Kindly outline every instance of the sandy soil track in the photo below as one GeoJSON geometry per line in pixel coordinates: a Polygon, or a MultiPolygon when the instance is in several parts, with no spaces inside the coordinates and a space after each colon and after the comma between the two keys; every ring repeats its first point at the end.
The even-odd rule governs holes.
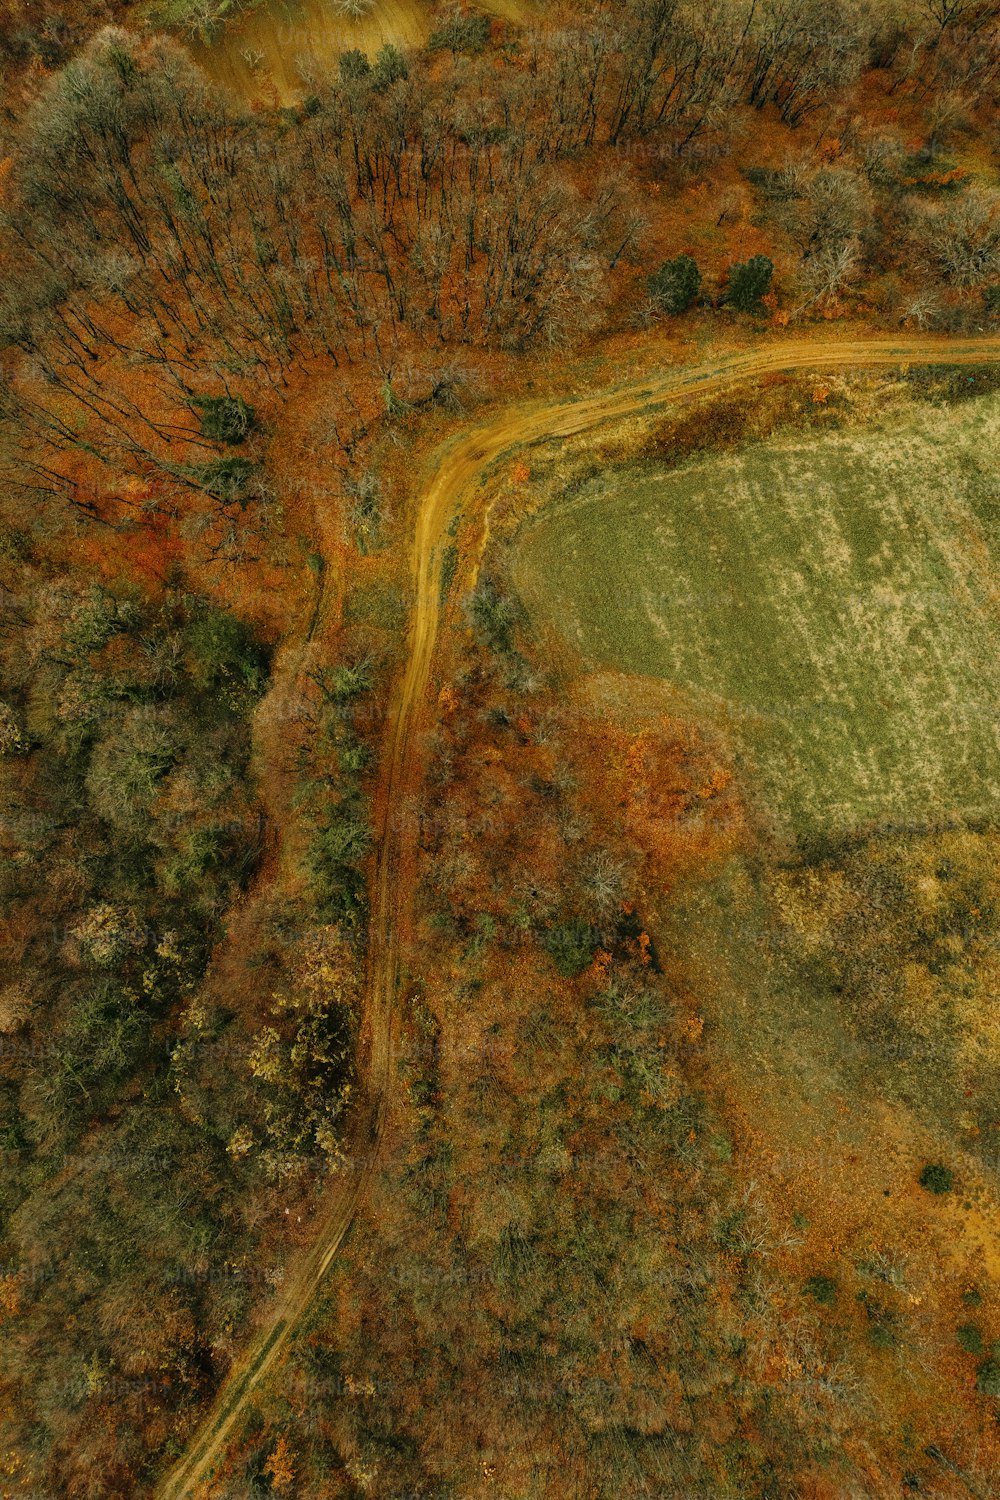
{"type": "Polygon", "coordinates": [[[574,400],[524,404],[445,444],[428,460],[426,488],[417,511],[412,549],[415,595],[406,669],[393,698],[384,746],[376,863],[371,899],[370,952],[365,1018],[365,1103],[357,1111],[345,1150],[351,1165],[332,1181],[311,1248],[293,1264],[267,1318],[228,1377],[182,1460],[157,1488],[158,1500],[181,1500],[201,1494],[239,1420],[248,1397],[270,1373],[338,1251],[375,1168],[389,1104],[393,1067],[393,1041],[401,919],[411,895],[399,877],[408,857],[411,828],[403,809],[404,795],[418,786],[417,736],[439,628],[443,539],[452,516],[475,498],[479,476],[500,453],[552,437],[568,437],[651,406],[679,404],[773,372],[898,366],[905,364],[977,364],[1000,360],[1000,337],[959,340],[896,337],[838,341],[806,338],[784,340],[694,367],[675,367],[634,384],[574,400]]]}

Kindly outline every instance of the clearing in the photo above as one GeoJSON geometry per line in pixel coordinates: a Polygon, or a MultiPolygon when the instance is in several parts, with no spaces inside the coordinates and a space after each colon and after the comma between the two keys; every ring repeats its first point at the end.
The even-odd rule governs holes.
{"type": "Polygon", "coordinates": [[[749,796],[786,837],[840,833],[859,828],[991,815],[1000,805],[1000,672],[993,559],[1000,509],[1000,489],[990,457],[1000,439],[1000,398],[992,396],[888,419],[878,426],[815,437],[798,434],[672,469],[646,464],[604,476],[544,510],[519,536],[514,578],[534,619],[581,668],[599,666],[670,683],[678,692],[678,712],[711,724],[728,739],[749,796]]]}
{"type": "MultiPolygon", "coordinates": [[[[298,102],[311,91],[313,80],[336,74],[341,53],[357,49],[372,58],[387,43],[402,49],[424,46],[433,30],[433,8],[429,0],[379,0],[355,14],[334,0],[268,0],[231,21],[213,43],[189,42],[191,53],[208,76],[246,99],[274,95],[284,107],[298,102]]],[[[481,0],[473,8],[507,21],[525,22],[537,9],[532,0],[481,0]]]]}

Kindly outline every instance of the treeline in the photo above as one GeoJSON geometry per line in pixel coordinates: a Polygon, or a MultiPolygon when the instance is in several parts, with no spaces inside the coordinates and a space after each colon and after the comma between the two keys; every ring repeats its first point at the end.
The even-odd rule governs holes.
{"type": "MultiPolygon", "coordinates": [[[[2,343],[23,353],[11,385],[11,412],[32,449],[87,450],[103,466],[153,469],[180,486],[213,492],[215,445],[202,436],[188,409],[196,396],[256,385],[281,395],[292,365],[312,360],[376,370],[389,380],[404,341],[472,339],[518,344],[561,331],[595,295],[601,261],[619,234],[614,191],[583,205],[546,158],[545,138],[514,124],[518,101],[499,92],[435,87],[426,60],[418,71],[388,50],[372,69],[360,58],[345,57],[342,78],[294,115],[265,121],[229,110],[174,45],[108,32],[51,82],[25,128],[24,148],[10,179],[4,229],[6,257],[24,270],[4,293],[2,343]]],[[[79,492],[67,465],[46,468],[32,455],[35,485],[79,492]]],[[[349,398],[339,445],[348,449],[365,423],[349,398]]]]}
{"type": "MultiPolygon", "coordinates": [[[[850,300],[873,308],[889,323],[907,322],[952,333],[975,332],[994,326],[1000,313],[1000,199],[994,191],[974,186],[964,173],[925,153],[911,151],[872,131],[849,131],[833,163],[801,160],[782,168],[749,167],[744,173],[756,191],[755,221],[788,247],[794,271],[783,278],[784,321],[850,300]]],[[[647,280],[649,314],[681,315],[698,303],[768,318],[777,300],[771,288],[775,267],[770,257],[760,254],[726,267],[717,287],[705,282],[695,258],[683,254],[666,261],[647,280]]]]}
{"type": "MultiPolygon", "coordinates": [[[[301,108],[263,117],[219,96],[174,43],[107,30],[48,82],[22,127],[19,151],[6,185],[0,252],[9,271],[0,305],[0,344],[22,354],[5,369],[6,408],[17,424],[32,485],[95,507],[73,462],[41,456],[54,450],[104,466],[154,471],[176,492],[195,492],[234,514],[253,497],[252,476],[201,430],[193,406],[200,397],[268,391],[281,399],[293,367],[318,361],[390,382],[406,347],[462,342],[520,348],[545,339],[566,339],[598,317],[607,275],[634,243],[643,222],[634,202],[610,172],[585,192],[571,164],[591,147],[622,149],[653,135],[680,154],[721,125],[733,103],[773,106],[790,126],[799,124],[874,61],[929,90],[943,83],[990,98],[997,74],[994,20],[955,5],[934,31],[888,26],[846,0],[832,6],[783,0],[693,7],[670,0],[607,0],[602,6],[500,48],[486,46],[482,28],[454,25],[425,53],[344,54],[338,77],[318,83],[301,108]]],[[[346,382],[335,434],[345,453],[358,443],[369,419],[346,382]]],[[[160,492],[122,503],[148,511],[169,503],[160,492]]]]}

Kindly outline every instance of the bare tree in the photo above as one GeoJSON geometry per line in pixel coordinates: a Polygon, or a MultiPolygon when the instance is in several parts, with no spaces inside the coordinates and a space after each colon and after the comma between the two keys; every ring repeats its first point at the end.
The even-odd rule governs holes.
{"type": "Polygon", "coordinates": [[[973,35],[1000,18],[1000,4],[995,0],[921,0],[917,13],[925,16],[934,28],[933,43],[939,41],[943,34],[950,30],[962,30],[968,35],[973,35]]]}
{"type": "Polygon", "coordinates": [[[796,311],[801,313],[835,297],[849,282],[857,268],[859,260],[858,246],[855,239],[843,242],[825,245],[816,252],[803,259],[798,269],[797,280],[804,299],[796,311]]]}
{"type": "Polygon", "coordinates": [[[967,194],[957,201],[922,208],[915,217],[912,234],[917,258],[934,276],[959,292],[975,289],[1000,276],[1000,197],[979,192],[967,194]]]}
{"type": "Polygon", "coordinates": [[[852,0],[836,0],[832,5],[823,0],[748,0],[738,35],[737,61],[742,81],[741,91],[748,102],[758,108],[774,103],[786,124],[796,126],[828,100],[831,93],[856,79],[866,58],[873,29],[872,17],[852,0]]]}

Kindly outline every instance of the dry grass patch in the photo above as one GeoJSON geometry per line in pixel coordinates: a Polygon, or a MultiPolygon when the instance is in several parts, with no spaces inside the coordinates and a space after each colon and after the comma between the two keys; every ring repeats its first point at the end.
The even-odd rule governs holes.
{"type": "Polygon", "coordinates": [[[518,542],[513,573],[530,611],[572,668],[608,668],[664,680],[680,691],[689,716],[712,724],[729,738],[747,784],[784,833],[804,836],[888,823],[923,823],[960,815],[992,815],[1000,796],[1000,668],[997,664],[996,598],[991,566],[997,507],[991,457],[1000,436],[1000,402],[992,396],[954,408],[886,419],[886,425],[816,438],[794,435],[668,471],[656,465],[635,466],[590,481],[529,523],[518,542]]]}

